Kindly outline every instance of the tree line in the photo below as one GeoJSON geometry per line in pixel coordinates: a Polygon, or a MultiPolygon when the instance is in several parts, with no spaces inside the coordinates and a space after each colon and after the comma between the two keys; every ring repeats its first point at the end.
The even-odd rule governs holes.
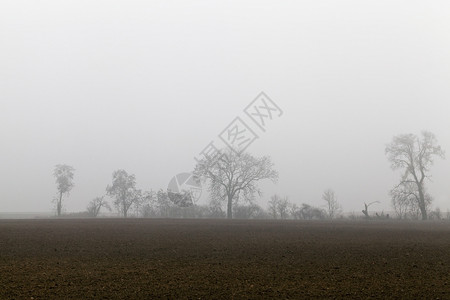
{"type": "MultiPolygon", "coordinates": [[[[192,200],[192,194],[188,191],[177,193],[162,190],[156,191],[143,191],[137,188],[135,175],[120,169],[113,172],[111,184],[107,185],[105,195],[94,198],[89,203],[86,210],[88,216],[97,217],[102,210],[112,211],[112,204],[118,213],[125,218],[131,213],[135,216],[144,217],[187,217],[236,218],[313,219],[334,219],[342,217],[342,208],[334,191],[330,189],[325,190],[322,196],[323,206],[315,207],[304,203],[300,206],[290,202],[288,197],[272,196],[265,210],[255,203],[256,195],[261,197],[262,193],[257,184],[262,180],[269,180],[275,183],[278,178],[278,172],[274,169],[274,165],[268,156],[257,158],[246,152],[241,153],[228,149],[204,158],[198,162],[193,173],[196,179],[206,184],[210,197],[209,205],[195,205],[192,200]],[[105,198],[111,198],[111,205],[105,198]]],[[[445,153],[431,132],[424,131],[420,135],[406,134],[395,136],[384,150],[393,170],[401,170],[402,174],[399,183],[390,190],[391,203],[397,217],[403,219],[426,219],[440,217],[440,211],[435,210],[430,217],[432,198],[425,184],[430,177],[430,168],[436,158],[445,158],[445,153]]],[[[63,197],[68,195],[73,187],[74,167],[66,165],[56,165],[54,171],[58,193],[54,199],[57,215],[61,217],[63,197]]],[[[375,217],[382,218],[390,216],[378,215],[372,216],[368,208],[379,201],[364,204],[363,215],[367,218],[375,217]]]]}

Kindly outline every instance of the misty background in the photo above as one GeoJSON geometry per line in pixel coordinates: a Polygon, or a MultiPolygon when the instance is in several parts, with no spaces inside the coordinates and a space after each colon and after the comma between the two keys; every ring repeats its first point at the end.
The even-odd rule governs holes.
{"type": "MultiPolygon", "coordinates": [[[[325,188],[334,188],[344,211],[360,212],[364,202],[381,201],[372,210],[392,210],[388,192],[398,181],[400,173],[391,170],[383,151],[394,135],[428,130],[436,134],[439,143],[448,153],[450,149],[450,17],[450,3],[444,1],[107,1],[1,1],[0,10],[0,212],[52,211],[56,188],[52,172],[56,164],[67,164],[75,167],[74,188],[64,203],[66,211],[82,211],[92,198],[103,195],[115,169],[123,169],[137,176],[137,187],[148,190],[166,189],[173,175],[193,170],[200,151],[220,133],[263,90],[285,113],[269,125],[266,133],[258,132],[260,138],[247,149],[256,156],[270,155],[280,175],[278,183],[260,182],[264,195],[257,203],[265,207],[272,194],[288,196],[291,202],[322,206],[321,196],[325,188]]],[[[435,200],[432,206],[450,210],[450,160],[437,160],[431,172],[433,178],[428,187],[435,200]]]]}

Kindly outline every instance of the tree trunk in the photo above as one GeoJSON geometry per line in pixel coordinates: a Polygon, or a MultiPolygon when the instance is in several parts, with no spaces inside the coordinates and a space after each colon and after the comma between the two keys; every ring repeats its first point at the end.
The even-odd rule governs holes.
{"type": "Polygon", "coordinates": [[[229,194],[228,195],[227,212],[227,217],[228,219],[232,219],[232,204],[233,196],[229,194]]]}
{"type": "Polygon", "coordinates": [[[422,218],[422,220],[427,220],[427,214],[425,202],[425,195],[424,195],[422,187],[420,183],[418,184],[419,198],[419,207],[421,212],[422,218]]]}
{"type": "Polygon", "coordinates": [[[60,217],[61,215],[62,199],[62,194],[63,196],[62,192],[60,192],[60,196],[58,201],[57,202],[57,216],[60,217]]]}

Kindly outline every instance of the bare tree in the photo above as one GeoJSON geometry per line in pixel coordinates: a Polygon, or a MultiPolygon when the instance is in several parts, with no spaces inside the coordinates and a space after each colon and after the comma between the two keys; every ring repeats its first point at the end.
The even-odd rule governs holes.
{"type": "Polygon", "coordinates": [[[260,180],[269,179],[274,182],[278,179],[278,174],[273,168],[273,164],[269,157],[256,158],[247,153],[239,153],[229,150],[215,159],[206,157],[197,163],[194,173],[197,178],[203,178],[209,180],[209,191],[212,198],[214,198],[227,201],[227,218],[231,219],[233,202],[237,202],[241,199],[249,201],[253,200],[256,193],[262,195],[257,185],[260,180]]]}
{"type": "Polygon", "coordinates": [[[433,165],[435,157],[445,158],[444,152],[438,144],[437,146],[437,140],[432,132],[423,131],[420,138],[413,134],[403,134],[394,137],[392,142],[387,146],[385,151],[391,164],[392,170],[402,169],[403,173],[399,186],[412,183],[416,186],[416,200],[423,220],[427,220],[427,211],[425,185],[425,179],[430,177],[429,172],[430,167],[433,165]]]}
{"type": "Polygon", "coordinates": [[[57,188],[58,192],[58,197],[55,198],[56,205],[57,211],[57,216],[61,216],[62,206],[62,201],[63,195],[68,195],[74,185],[73,182],[74,173],[75,169],[71,166],[63,164],[58,164],[60,165],[56,165],[53,174],[56,179],[57,188]]]}
{"type": "Polygon", "coordinates": [[[341,205],[338,203],[337,198],[335,193],[333,189],[329,189],[325,190],[322,196],[322,198],[326,203],[326,207],[328,215],[329,218],[332,219],[336,218],[342,211],[341,205]]]}
{"type": "Polygon", "coordinates": [[[289,217],[289,213],[292,206],[292,205],[289,201],[288,197],[281,197],[277,195],[273,195],[270,200],[268,204],[269,204],[269,207],[268,207],[270,215],[275,219],[279,218],[282,219],[286,219],[289,217]]]}
{"type": "Polygon", "coordinates": [[[273,219],[277,219],[278,217],[278,204],[280,197],[277,195],[273,195],[269,201],[268,202],[268,212],[273,219]]]}
{"type": "Polygon", "coordinates": [[[88,203],[87,211],[89,215],[93,217],[97,217],[101,209],[101,208],[105,208],[111,211],[111,208],[109,204],[104,198],[104,196],[100,196],[102,197],[97,197],[90,201],[89,205],[88,203]]]}
{"type": "Polygon", "coordinates": [[[292,218],[297,219],[299,219],[300,218],[299,213],[299,208],[297,204],[293,203],[292,202],[289,208],[289,212],[292,218]]]}
{"type": "Polygon", "coordinates": [[[362,211],[366,218],[369,218],[370,217],[369,212],[368,210],[370,206],[376,203],[380,203],[379,201],[375,201],[368,204],[366,203],[364,203],[365,208],[362,211]]]}
{"type": "Polygon", "coordinates": [[[115,198],[114,203],[120,213],[126,218],[129,210],[132,205],[136,205],[141,201],[142,197],[141,191],[136,188],[136,183],[134,175],[130,175],[124,170],[117,170],[113,172],[113,178],[112,185],[108,185],[106,189],[107,195],[113,198],[115,198]]]}

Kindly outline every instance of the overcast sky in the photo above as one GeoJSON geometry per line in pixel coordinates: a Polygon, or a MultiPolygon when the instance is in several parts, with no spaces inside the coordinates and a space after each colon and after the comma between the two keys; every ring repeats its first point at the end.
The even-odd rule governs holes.
{"type": "MultiPolygon", "coordinates": [[[[256,156],[270,155],[280,174],[279,183],[262,182],[264,197],[257,202],[263,206],[274,192],[289,197],[292,202],[322,206],[321,194],[325,188],[334,188],[345,211],[361,211],[364,202],[381,201],[372,209],[391,210],[388,193],[400,175],[391,171],[383,151],[394,135],[428,130],[434,132],[443,148],[450,152],[450,1],[165,1],[4,1],[0,5],[0,212],[51,211],[56,188],[52,174],[55,164],[69,164],[75,168],[75,187],[65,203],[66,211],[82,211],[93,197],[103,195],[114,170],[123,169],[136,175],[139,188],[145,189],[165,189],[171,178],[178,173],[192,170],[199,152],[220,134],[233,119],[240,115],[245,122],[244,108],[263,90],[285,113],[269,124],[265,133],[256,130],[260,137],[247,150],[256,156]]],[[[450,209],[450,159],[436,161],[430,191],[436,199],[434,205],[444,210],[450,209]]]]}

